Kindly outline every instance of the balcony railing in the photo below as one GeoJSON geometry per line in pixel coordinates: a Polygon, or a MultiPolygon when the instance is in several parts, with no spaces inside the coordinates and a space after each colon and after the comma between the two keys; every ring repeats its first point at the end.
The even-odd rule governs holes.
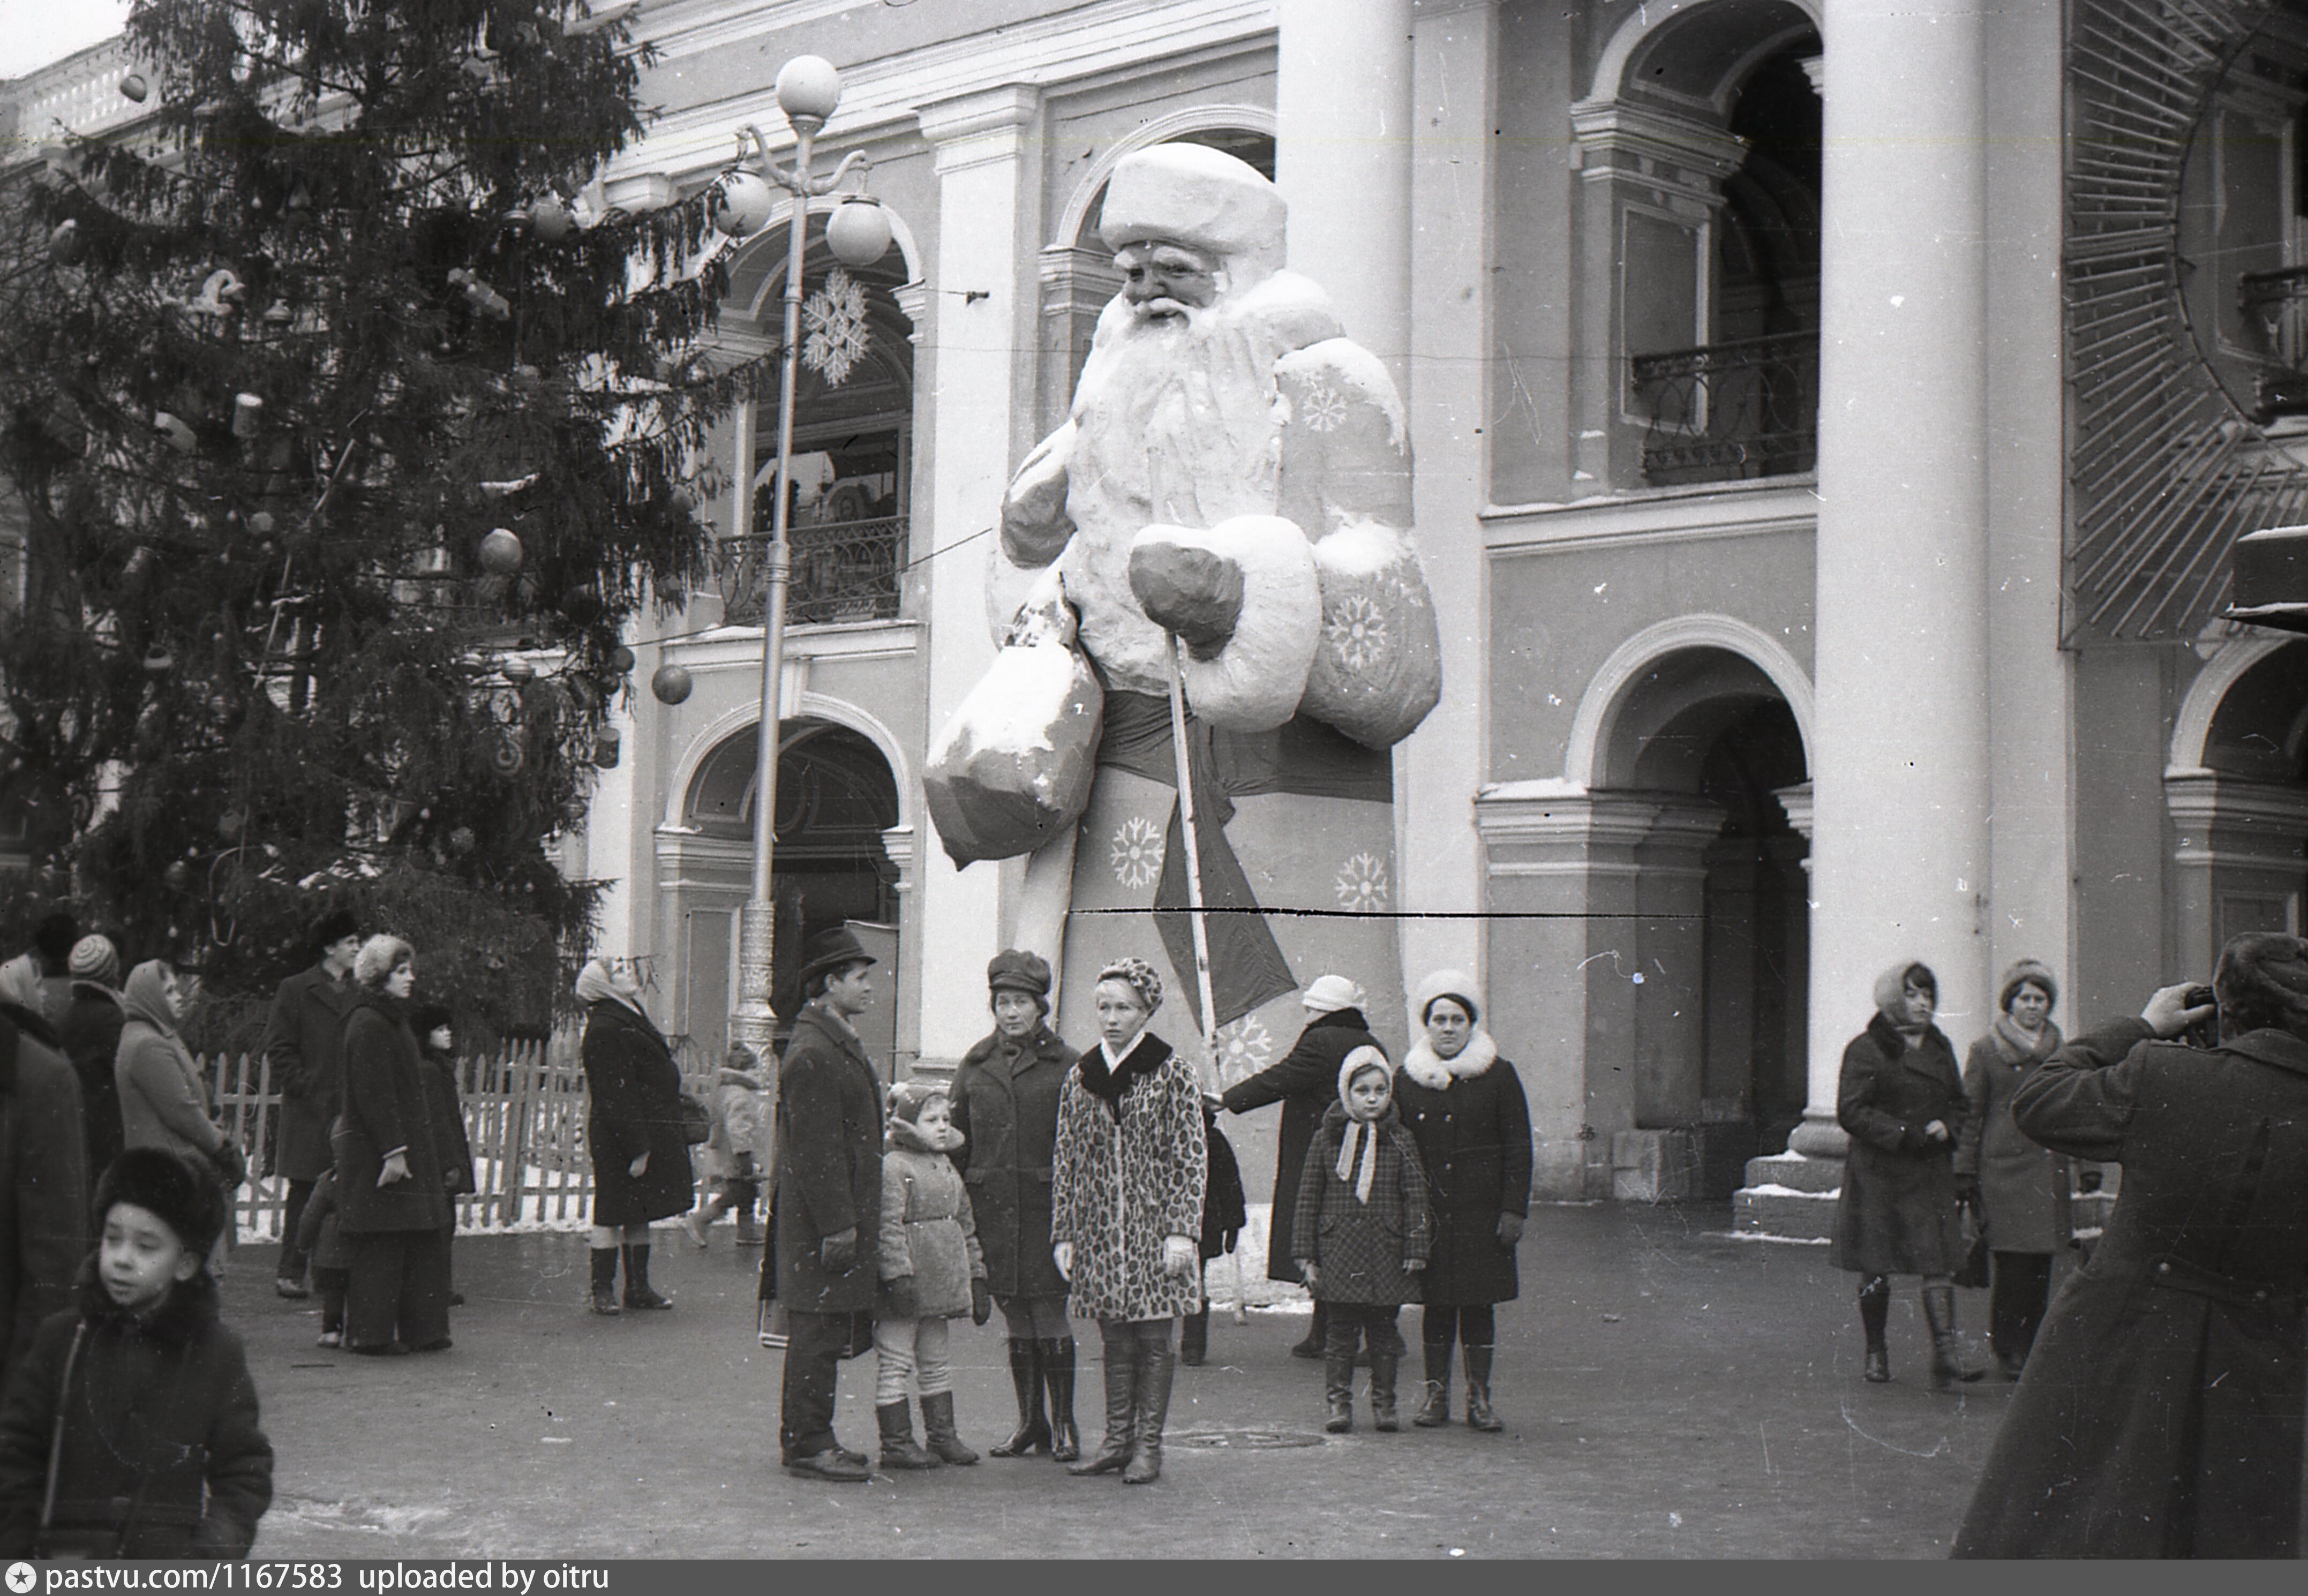
{"type": "Polygon", "coordinates": [[[1651,418],[1643,450],[1643,474],[1650,486],[1668,486],[1796,474],[1815,469],[1819,341],[1813,332],[1773,335],[1631,358],[1634,391],[1651,418]]]}
{"type": "Polygon", "coordinates": [[[2237,298],[2243,341],[2266,363],[2257,373],[2253,419],[2263,427],[2282,418],[2308,415],[2308,267],[2291,267],[2275,271],[2239,274],[2237,298]]]}
{"type": "MultiPolygon", "coordinates": [[[[791,549],[787,617],[789,625],[892,619],[898,615],[908,517],[894,517],[790,526],[788,533],[791,549]]],[[[767,536],[723,539],[717,547],[717,573],[728,622],[745,625],[760,622],[767,587],[767,536]]]]}

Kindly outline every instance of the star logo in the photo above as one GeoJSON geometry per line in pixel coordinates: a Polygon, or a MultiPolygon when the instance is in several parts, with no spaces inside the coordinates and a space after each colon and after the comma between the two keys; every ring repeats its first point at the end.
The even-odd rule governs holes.
{"type": "Polygon", "coordinates": [[[24,1596],[33,1590],[38,1582],[38,1576],[33,1567],[28,1562],[17,1561],[9,1566],[5,1575],[8,1590],[16,1596],[24,1596]]]}

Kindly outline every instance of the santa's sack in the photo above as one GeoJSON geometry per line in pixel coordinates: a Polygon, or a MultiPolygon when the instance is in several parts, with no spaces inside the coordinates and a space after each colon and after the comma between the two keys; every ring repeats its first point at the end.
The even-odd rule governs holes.
{"type": "Polygon", "coordinates": [[[1018,617],[991,667],[961,703],[933,747],[925,781],[926,806],[943,848],[958,867],[1029,854],[1076,824],[1088,807],[1102,722],[1103,694],[1087,660],[1075,643],[1076,618],[1054,570],[1018,617]]]}
{"type": "Polygon", "coordinates": [[[1374,521],[1349,521],[1316,542],[1313,552],[1322,590],[1322,625],[1301,706],[1305,712],[1372,749],[1387,749],[1416,729],[1439,700],[1441,681],[1438,622],[1413,546],[1402,532],[1374,521]]]}

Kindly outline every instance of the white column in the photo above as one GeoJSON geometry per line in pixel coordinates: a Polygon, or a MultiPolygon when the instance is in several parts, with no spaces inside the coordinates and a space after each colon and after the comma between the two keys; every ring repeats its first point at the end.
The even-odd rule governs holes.
{"type": "Polygon", "coordinates": [[[1869,1017],[1874,977],[1900,957],[1923,959],[1939,974],[1942,1013],[1957,1035],[1976,1032],[1987,1021],[1988,715],[1985,25],[1978,9],[1908,6],[1899,0],[1828,0],[1826,43],[1820,418],[1813,946],[1809,1103],[1793,1145],[1805,1155],[1841,1152],[1832,1107],[1842,1045],[1869,1017]]]}
{"type": "MultiPolygon", "coordinates": [[[[1441,624],[1442,698],[1418,731],[1398,748],[1395,764],[1399,902],[1406,911],[1468,915],[1485,907],[1484,859],[1473,800],[1487,772],[1487,566],[1478,516],[1487,496],[1486,301],[1490,292],[1490,165],[1498,30],[1496,0],[1473,0],[1460,7],[1422,6],[1417,25],[1417,102],[1432,109],[1412,130],[1410,345],[1419,376],[1408,394],[1415,463],[1414,504],[1421,560],[1441,624]]],[[[1431,970],[1456,967],[1484,977],[1484,940],[1478,920],[1402,920],[1399,939],[1406,989],[1431,970]]]]}
{"type": "Polygon", "coordinates": [[[1330,291],[1349,336],[1388,362],[1399,390],[1408,395],[1412,142],[1412,0],[1278,0],[1277,183],[1288,204],[1287,264],[1330,291]]]}
{"type": "MultiPolygon", "coordinates": [[[[1992,974],[2022,956],[2044,960],[2074,992],[2072,921],[2071,657],[2060,650],[2065,454],[2061,289],[2063,33],[2059,8],[2020,6],[1991,10],[1987,24],[1987,125],[1996,129],[1986,175],[1989,211],[1997,220],[1990,242],[1988,409],[1990,424],[1987,610],[1992,798],[1990,943],[1992,974]]],[[[2084,1017],[2069,1008],[2060,1017],[2071,1031],[2084,1017]]]]}
{"type": "MultiPolygon", "coordinates": [[[[926,107],[918,113],[924,135],[933,144],[939,186],[937,243],[930,304],[928,433],[931,535],[941,548],[995,522],[1009,474],[1031,441],[1036,306],[1035,263],[1041,240],[1039,92],[1029,86],[1007,86],[926,107]]],[[[1000,871],[990,863],[959,872],[933,837],[925,837],[915,877],[919,885],[921,1055],[927,1062],[956,1059],[984,1030],[984,966],[997,949],[1000,871]]],[[[985,617],[983,556],[973,550],[933,565],[927,594],[929,724],[934,738],[989,665],[995,651],[985,617]]]]}

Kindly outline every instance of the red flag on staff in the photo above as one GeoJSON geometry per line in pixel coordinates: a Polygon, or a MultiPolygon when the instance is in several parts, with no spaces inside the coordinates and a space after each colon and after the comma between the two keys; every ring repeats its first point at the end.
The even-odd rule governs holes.
{"type": "MultiPolygon", "coordinates": [[[[1212,988],[1213,1028],[1223,1025],[1299,987],[1259,906],[1249,880],[1225,836],[1224,824],[1234,814],[1232,803],[1211,776],[1206,729],[1196,728],[1192,757],[1197,847],[1212,988]]],[[[1179,807],[1175,802],[1166,837],[1163,864],[1153,902],[1157,930],[1200,1029],[1201,1021],[1186,879],[1186,857],[1179,807]]]]}

